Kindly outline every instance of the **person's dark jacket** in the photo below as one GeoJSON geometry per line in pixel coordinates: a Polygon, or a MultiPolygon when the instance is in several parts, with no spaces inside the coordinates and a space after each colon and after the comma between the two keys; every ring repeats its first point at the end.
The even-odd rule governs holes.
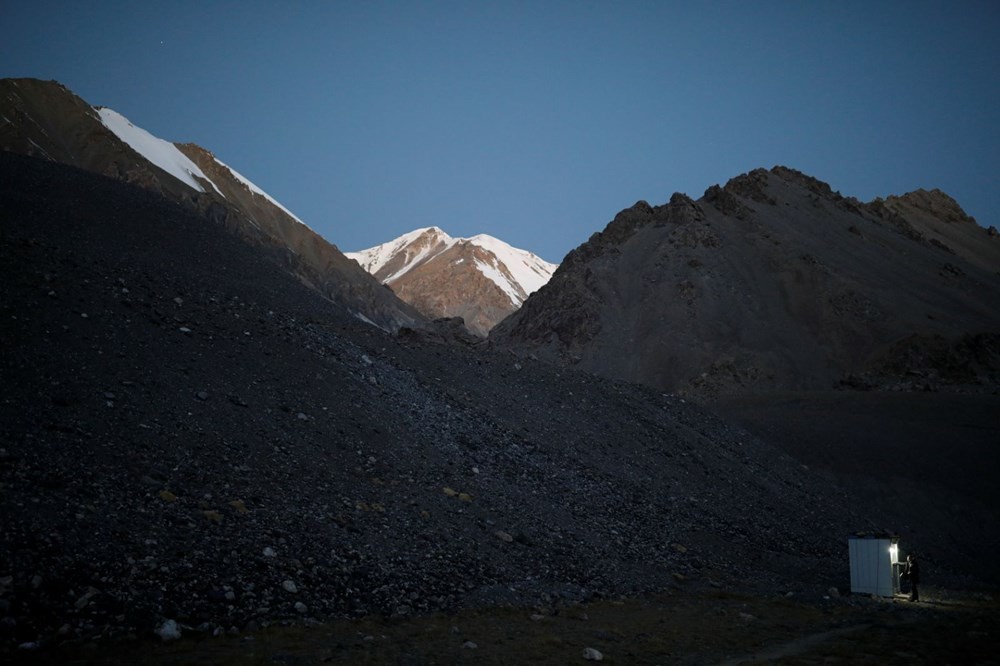
{"type": "Polygon", "coordinates": [[[906,572],[906,576],[911,584],[919,584],[920,580],[919,566],[918,561],[914,559],[907,563],[906,572]]]}

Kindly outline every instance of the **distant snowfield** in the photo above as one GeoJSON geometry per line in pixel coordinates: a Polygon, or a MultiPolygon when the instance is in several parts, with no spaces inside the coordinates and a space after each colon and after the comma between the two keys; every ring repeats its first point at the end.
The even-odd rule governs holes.
{"type": "Polygon", "coordinates": [[[345,253],[347,257],[355,260],[371,274],[375,274],[391,260],[402,253],[405,258],[402,268],[381,280],[387,285],[397,280],[430,256],[439,254],[460,243],[466,243],[480,247],[496,258],[488,263],[475,259],[476,268],[508,295],[515,307],[519,307],[525,298],[548,282],[558,265],[547,262],[531,252],[515,248],[492,236],[481,234],[468,238],[453,238],[438,227],[428,227],[414,230],[386,243],[362,251],[345,253]],[[420,244],[414,250],[409,247],[423,238],[434,241],[420,244]]]}
{"type": "Polygon", "coordinates": [[[220,190],[195,163],[188,158],[172,143],[154,136],[147,131],[134,125],[126,118],[112,109],[102,107],[97,109],[102,123],[120,139],[146,159],[198,192],[206,191],[194,177],[200,178],[209,183],[224,198],[220,190]]]}

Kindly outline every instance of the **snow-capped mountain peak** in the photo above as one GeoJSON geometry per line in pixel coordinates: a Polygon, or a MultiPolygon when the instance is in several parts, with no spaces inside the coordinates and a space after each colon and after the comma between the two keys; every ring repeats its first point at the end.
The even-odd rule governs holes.
{"type": "Polygon", "coordinates": [[[528,296],[546,283],[557,267],[530,252],[516,248],[492,236],[481,234],[466,238],[453,238],[436,226],[413,230],[393,240],[359,252],[345,253],[383,283],[389,285],[401,297],[431,317],[462,316],[470,330],[485,335],[494,324],[521,305],[528,296]]]}
{"type": "Polygon", "coordinates": [[[411,231],[393,240],[359,252],[348,252],[344,255],[355,260],[367,271],[384,283],[388,283],[400,277],[423,261],[452,246],[455,240],[438,227],[432,226],[411,231]]]}

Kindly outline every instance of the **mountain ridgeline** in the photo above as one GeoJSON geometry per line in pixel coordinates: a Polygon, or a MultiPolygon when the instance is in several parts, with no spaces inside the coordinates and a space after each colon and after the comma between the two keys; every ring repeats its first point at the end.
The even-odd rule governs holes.
{"type": "Polygon", "coordinates": [[[31,79],[0,79],[0,149],[74,166],[141,186],[224,226],[245,240],[258,246],[283,268],[327,298],[361,318],[388,330],[425,325],[425,318],[372,279],[352,261],[251,182],[216,158],[211,152],[192,143],[174,144],[154,137],[112,110],[92,107],[61,84],[31,79]]]}
{"type": "Polygon", "coordinates": [[[760,391],[924,385],[974,385],[995,387],[1000,380],[1000,241],[994,228],[983,229],[943,192],[923,190],[866,203],[833,192],[827,184],[789,168],[777,167],[737,176],[723,187],[713,186],[697,201],[678,193],[660,207],[641,202],[619,213],[610,224],[568,255],[549,283],[492,331],[490,339],[496,346],[610,377],[703,396],[760,391]]]}

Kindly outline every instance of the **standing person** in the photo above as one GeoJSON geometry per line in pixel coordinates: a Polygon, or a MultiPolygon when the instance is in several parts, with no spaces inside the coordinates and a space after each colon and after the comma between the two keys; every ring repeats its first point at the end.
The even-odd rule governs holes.
{"type": "Polygon", "coordinates": [[[905,573],[906,577],[909,581],[911,591],[909,600],[915,602],[919,601],[918,585],[920,581],[919,565],[917,559],[913,554],[907,555],[905,573]]]}

